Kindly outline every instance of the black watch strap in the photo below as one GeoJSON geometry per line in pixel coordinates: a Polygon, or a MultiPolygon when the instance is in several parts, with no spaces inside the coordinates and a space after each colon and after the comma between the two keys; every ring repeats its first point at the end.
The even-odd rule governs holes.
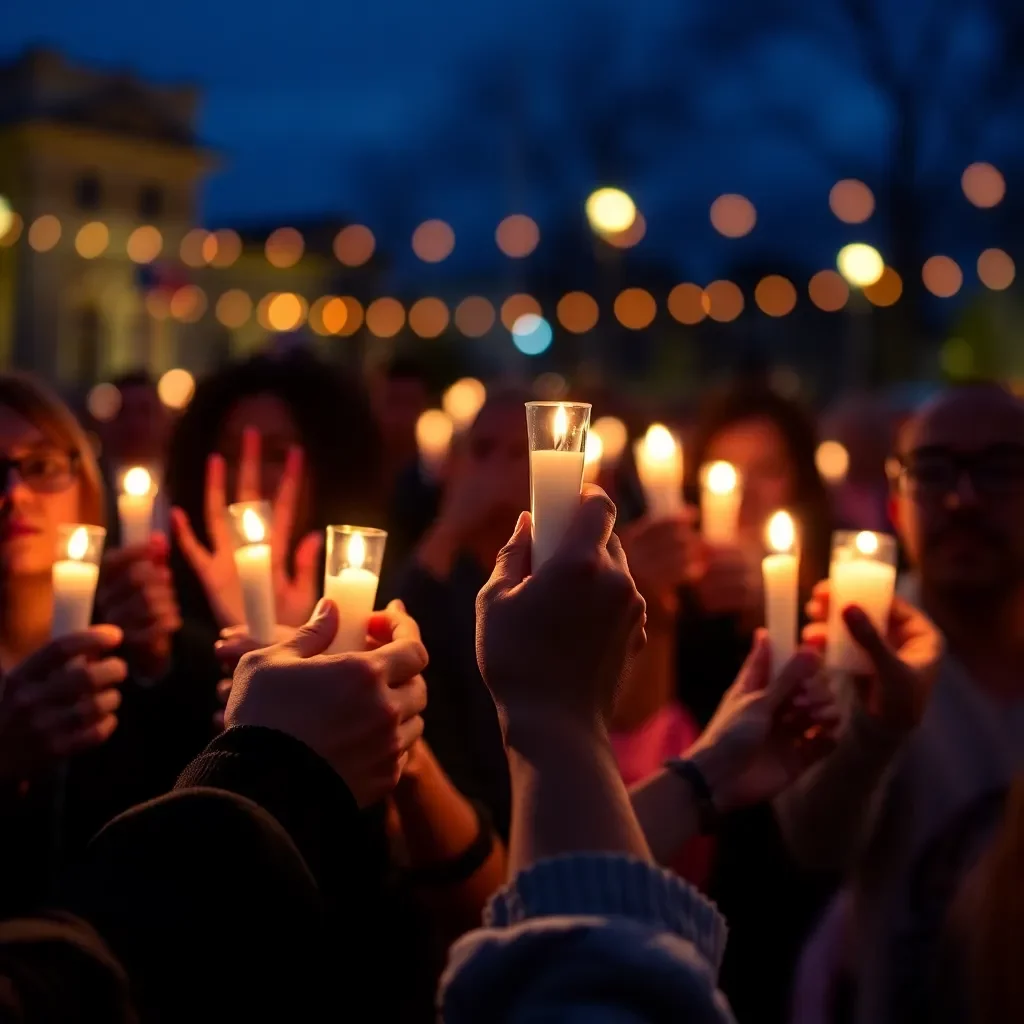
{"type": "Polygon", "coordinates": [[[712,834],[717,830],[719,814],[714,802],[712,791],[704,775],[694,761],[683,758],[674,758],[665,762],[666,768],[687,782],[694,796],[699,827],[702,834],[712,834]]]}

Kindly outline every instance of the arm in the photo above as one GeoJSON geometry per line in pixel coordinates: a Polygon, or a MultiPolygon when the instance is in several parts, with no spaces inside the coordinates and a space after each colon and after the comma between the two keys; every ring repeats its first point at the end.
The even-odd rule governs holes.
{"type": "Polygon", "coordinates": [[[655,861],[663,865],[671,863],[688,841],[699,834],[699,818],[693,791],[687,781],[674,772],[664,769],[634,786],[630,792],[633,809],[643,831],[655,861]]]}

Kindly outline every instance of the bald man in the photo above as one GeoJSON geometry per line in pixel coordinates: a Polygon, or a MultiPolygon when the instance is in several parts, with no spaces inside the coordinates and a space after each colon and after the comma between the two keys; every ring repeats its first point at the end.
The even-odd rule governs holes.
{"type": "Polygon", "coordinates": [[[933,971],[950,903],[1000,817],[1003,795],[1015,773],[1024,769],[1024,403],[996,385],[974,384],[947,391],[924,407],[901,431],[892,465],[891,513],[919,578],[920,604],[944,636],[946,648],[932,689],[908,701],[863,701],[851,692],[850,717],[833,754],[804,777],[776,804],[781,822],[794,851],[809,863],[849,871],[848,969],[856,1024],[900,1024],[927,1016],[941,987],[933,971]],[[915,707],[913,715],[887,715],[886,707],[915,707]]]}

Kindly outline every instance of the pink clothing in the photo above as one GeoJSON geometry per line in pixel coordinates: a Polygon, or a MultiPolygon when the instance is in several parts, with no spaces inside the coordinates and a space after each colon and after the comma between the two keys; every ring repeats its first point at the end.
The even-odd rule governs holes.
{"type": "MultiPolygon", "coordinates": [[[[612,747],[623,779],[627,786],[631,786],[659,771],[666,760],[683,754],[699,736],[699,728],[690,714],[677,702],[669,702],[638,728],[628,732],[618,731],[611,733],[612,747]]],[[[702,888],[706,888],[709,877],[713,845],[708,837],[699,837],[688,843],[671,867],[682,877],[702,888]]]]}

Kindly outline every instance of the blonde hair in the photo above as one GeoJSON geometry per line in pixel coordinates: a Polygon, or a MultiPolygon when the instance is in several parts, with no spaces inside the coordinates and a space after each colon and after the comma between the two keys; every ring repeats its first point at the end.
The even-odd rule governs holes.
{"type": "Polygon", "coordinates": [[[83,523],[100,526],[106,526],[105,491],[102,476],[93,447],[86,433],[72,411],[56,393],[34,376],[16,372],[0,372],[0,405],[8,408],[38,429],[54,444],[77,455],[77,473],[80,484],[79,517],[83,523]]]}

